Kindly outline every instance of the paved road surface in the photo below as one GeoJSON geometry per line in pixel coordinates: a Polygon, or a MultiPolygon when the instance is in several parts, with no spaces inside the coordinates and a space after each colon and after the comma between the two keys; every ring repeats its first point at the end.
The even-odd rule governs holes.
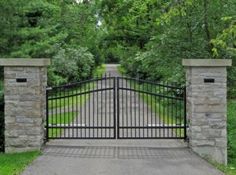
{"type": "MultiPolygon", "coordinates": [[[[23,173],[23,175],[220,175],[224,174],[217,170],[205,161],[190,151],[184,142],[175,140],[53,140],[46,145],[41,156],[34,161],[23,173]]],[[[112,76],[117,76],[116,65],[107,65],[107,72],[111,72],[112,76]]],[[[101,116],[105,116],[102,112],[97,122],[101,124],[101,116]]],[[[67,131],[67,134],[76,134],[75,131],[67,131]]],[[[130,108],[134,108],[137,106],[131,104],[130,108]]],[[[101,100],[98,104],[105,105],[101,100]]],[[[91,101],[86,104],[90,104],[92,106],[91,101]]],[[[133,96],[129,96],[129,98],[133,98],[133,96]]],[[[98,110],[102,110],[99,106],[98,110]]],[[[113,101],[109,99],[111,103],[113,101]]],[[[145,107],[146,108],[142,110],[149,109],[145,107]]]]}

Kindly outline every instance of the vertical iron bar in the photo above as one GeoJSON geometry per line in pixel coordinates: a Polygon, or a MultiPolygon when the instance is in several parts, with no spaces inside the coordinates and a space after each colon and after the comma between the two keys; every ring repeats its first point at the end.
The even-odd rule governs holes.
{"type": "Polygon", "coordinates": [[[93,95],[92,93],[93,97],[93,139],[95,136],[94,137],[95,131],[94,132],[95,119],[95,115],[94,117],[95,113],[95,102],[94,104],[95,98],[94,97],[95,91],[94,93],[95,89],[95,80],[93,80],[93,95]]]}
{"type": "MultiPolygon", "coordinates": [[[[105,90],[105,122],[105,127],[107,127],[107,90],[105,90]]],[[[105,73],[105,89],[107,88],[107,76],[105,73]]],[[[105,136],[107,139],[107,128],[105,128],[105,136]]]]}
{"type": "MultiPolygon", "coordinates": [[[[129,123],[128,125],[129,121],[128,119],[129,113],[128,109],[129,111],[128,104],[128,90],[126,90],[126,123],[127,131],[126,129],[127,133],[126,131],[126,137],[130,136],[129,135],[128,132],[129,134],[129,128],[128,130],[129,123]]],[[[127,76],[125,80],[126,82],[126,88],[128,88],[127,78],[127,76]]]]}
{"type": "MultiPolygon", "coordinates": [[[[136,99],[136,83],[137,83],[134,79],[134,118],[135,128],[136,126],[137,128],[136,119],[136,102],[137,104],[136,99]]],[[[135,129],[135,139],[137,137],[136,130],[136,127],[135,129]]]]}
{"type": "MultiPolygon", "coordinates": [[[[108,93],[109,97],[109,107],[108,105],[109,111],[109,117],[108,115],[109,119],[109,127],[112,127],[111,126],[111,91],[109,88],[109,95],[108,93]]],[[[108,80],[109,87],[110,89],[111,85],[111,79],[110,72],[108,76],[109,76],[109,82],[108,80]]],[[[109,128],[109,138],[111,138],[111,129],[109,128]]]]}
{"type": "MultiPolygon", "coordinates": [[[[154,108],[155,112],[154,110],[155,114],[154,118],[155,116],[155,127],[157,126],[157,106],[156,102],[157,104],[157,100],[156,94],[155,96],[154,100],[154,104],[155,110],[154,108]]],[[[157,137],[157,128],[155,128],[155,134],[156,139],[157,137]]],[[[155,94],[157,93],[156,90],[157,92],[156,86],[155,84],[154,88],[155,86],[154,91],[155,94]]]]}
{"type": "Polygon", "coordinates": [[[187,100],[186,87],[184,87],[183,91],[184,89],[184,138],[186,142],[187,139],[187,100]]]}
{"type": "Polygon", "coordinates": [[[182,110],[181,105],[182,103],[180,99],[179,104],[180,118],[180,122],[181,120],[179,127],[178,125],[179,132],[179,136],[177,137],[181,137],[182,133],[181,135],[181,126],[183,122],[182,120],[184,117],[182,115],[182,110]]]}
{"type": "Polygon", "coordinates": [[[76,117],[75,115],[76,119],[76,138],[78,138],[78,116],[79,118],[78,114],[79,116],[78,109],[78,90],[79,86],[76,87],[76,93],[75,91],[76,95],[76,117]]]}
{"type": "Polygon", "coordinates": [[[101,139],[103,136],[103,78],[101,75],[101,139]]]}
{"type": "Polygon", "coordinates": [[[85,125],[84,130],[84,136],[82,136],[86,138],[87,136],[87,130],[86,125],[87,127],[87,121],[86,123],[87,119],[86,121],[87,117],[87,105],[86,101],[87,95],[86,93],[87,89],[87,81],[85,84],[85,95],[84,93],[85,99],[85,100],[84,104],[85,102],[84,107],[85,111],[84,112],[84,117],[85,115],[84,120],[85,125]]]}
{"type": "MultiPolygon", "coordinates": [[[[66,100],[65,95],[66,97],[66,91],[64,87],[63,88],[64,94],[63,92],[64,98],[63,97],[64,101],[64,105],[63,103],[64,110],[64,113],[63,112],[64,118],[63,116],[64,120],[63,123],[65,127],[66,116],[65,113],[66,114],[65,110],[66,112],[66,100]]],[[[66,136],[66,128],[63,129],[64,135],[64,139],[66,136]]]]}
{"type": "Polygon", "coordinates": [[[88,95],[88,101],[89,105],[88,109],[89,117],[89,124],[88,122],[89,130],[88,128],[89,132],[89,138],[91,138],[91,133],[90,135],[91,131],[91,127],[90,129],[91,125],[91,103],[90,105],[91,101],[91,97],[90,99],[91,94],[90,89],[91,91],[91,82],[89,82],[89,91],[90,93],[88,95]]]}
{"type": "MultiPolygon", "coordinates": [[[[124,120],[124,90],[120,91],[122,92],[122,127],[126,126],[123,124],[125,123],[124,120]]],[[[122,84],[122,88],[124,88],[124,78],[122,73],[122,79],[121,77],[122,84]]],[[[122,137],[124,137],[124,128],[122,128],[122,137]]]]}
{"type": "MultiPolygon", "coordinates": [[[[159,125],[159,137],[161,137],[161,131],[162,131],[160,127],[162,126],[161,122],[162,123],[161,119],[162,120],[161,103],[161,98],[159,95],[158,100],[158,111],[159,125]]],[[[161,87],[159,84],[158,89],[158,93],[161,94],[161,87]]]]}
{"type": "MultiPolygon", "coordinates": [[[[131,126],[132,127],[133,127],[133,113],[132,115],[133,107],[133,94],[131,89],[130,91],[130,112],[131,126]]],[[[133,83],[131,79],[130,80],[130,87],[132,90],[132,85],[133,83]]],[[[131,130],[130,134],[131,132],[131,137],[133,137],[133,129],[131,128],[130,130],[131,130]]]]}
{"type": "Polygon", "coordinates": [[[97,115],[96,113],[97,119],[97,139],[99,136],[99,128],[98,130],[99,124],[99,105],[98,101],[99,91],[98,92],[99,88],[99,79],[97,74],[97,106],[96,104],[97,108],[97,115]]]}
{"type": "MultiPolygon", "coordinates": [[[[55,102],[56,100],[56,106],[55,115],[56,121],[55,120],[56,126],[56,128],[58,125],[58,108],[57,110],[58,106],[57,108],[58,101],[58,97],[57,99],[58,93],[58,89],[56,89],[56,98],[55,102]]],[[[55,136],[57,139],[58,135],[58,128],[57,128],[55,130],[55,136]]]]}
{"type": "Polygon", "coordinates": [[[180,101],[176,100],[175,101],[175,121],[176,119],[175,123],[176,127],[175,130],[175,135],[178,136],[178,132],[177,134],[178,128],[177,130],[178,122],[178,102],[180,101]]]}
{"type": "MultiPolygon", "coordinates": [[[[67,112],[68,116],[67,114],[68,120],[67,119],[68,122],[68,126],[71,127],[71,122],[69,122],[70,120],[70,114],[69,116],[70,112],[69,113],[70,109],[70,96],[69,98],[70,94],[70,88],[69,90],[68,88],[67,93],[68,99],[67,97],[68,101],[67,99],[68,104],[67,105],[67,110],[68,114],[67,112]]],[[[69,128],[68,131],[68,137],[71,137],[71,133],[69,132],[71,132],[71,128],[69,128]]]]}
{"type": "MultiPolygon", "coordinates": [[[[175,129],[173,129],[174,123],[174,111],[173,113],[174,109],[174,106],[173,108],[174,103],[174,99],[172,98],[171,101],[171,126],[172,124],[171,133],[171,137],[175,137],[174,136],[173,132],[174,134],[173,130],[175,129]]],[[[172,92],[171,95],[171,97],[175,97],[174,96],[174,95],[172,92]]],[[[173,89],[172,89],[171,93],[172,91],[176,89],[173,89]]]]}
{"type": "MultiPolygon", "coordinates": [[[[163,104],[162,102],[163,108],[163,127],[164,125],[163,132],[163,137],[167,137],[165,136],[166,132],[165,129],[166,131],[165,124],[166,120],[165,111],[166,110],[165,105],[165,99],[163,96],[163,104]]],[[[166,91],[165,93],[165,87],[164,86],[162,87],[163,91],[163,95],[165,95],[166,91]]]]}
{"type": "MultiPolygon", "coordinates": [[[[61,102],[62,100],[60,97],[60,127],[62,127],[62,122],[63,124],[62,119],[62,111],[61,110],[62,106],[61,102]]],[[[62,136],[62,128],[59,129],[60,133],[60,139],[62,136]]],[[[59,94],[61,95],[59,95],[61,98],[62,92],[61,87],[60,89],[60,93],[59,94]]]]}
{"type": "Polygon", "coordinates": [[[120,112],[120,105],[119,90],[120,90],[119,85],[120,87],[119,82],[120,80],[118,76],[117,79],[117,127],[118,125],[117,130],[117,134],[119,139],[120,137],[120,118],[119,120],[120,116],[120,114],[119,116],[120,112]]]}
{"type": "MultiPolygon", "coordinates": [[[[139,91],[138,93],[138,107],[139,109],[138,114],[139,118],[138,116],[139,119],[138,118],[139,122],[138,121],[139,125],[139,138],[141,138],[141,128],[140,130],[141,124],[141,120],[140,122],[141,118],[140,113],[141,108],[140,110],[141,106],[140,105],[141,102],[140,97],[140,93],[139,91]]],[[[138,90],[140,91],[140,86],[139,81],[140,81],[138,77],[138,90]]]]}
{"type": "Polygon", "coordinates": [[[83,95],[81,95],[83,87],[82,83],[81,85],[80,83],[80,90],[79,88],[80,96],[79,94],[80,100],[80,126],[79,124],[80,130],[79,128],[80,132],[80,137],[81,139],[83,135],[82,134],[82,127],[81,129],[82,125],[83,119],[83,114],[82,116],[83,112],[82,110],[83,110],[82,106],[83,100],[83,95]]]}
{"type": "MultiPolygon", "coordinates": [[[[149,124],[148,126],[149,122],[149,110],[148,106],[149,102],[149,94],[147,94],[147,106],[146,104],[147,108],[147,137],[149,137],[149,124]]],[[[148,93],[149,89],[149,85],[150,84],[146,83],[147,87],[146,88],[148,93]]]]}
{"type": "MultiPolygon", "coordinates": [[[[167,125],[169,128],[169,98],[165,99],[167,100],[167,125]]],[[[166,86],[167,91],[166,94],[168,97],[168,90],[169,92],[168,84],[167,82],[167,88],[166,86]]],[[[170,130],[168,127],[167,132],[167,136],[169,139],[169,130],[170,130]]]]}
{"type": "MultiPolygon", "coordinates": [[[[54,136],[53,134],[54,128],[52,124],[53,124],[54,110],[55,107],[53,106],[57,106],[53,104],[55,104],[55,100],[53,99],[52,99],[51,102],[52,105],[50,111],[51,109],[50,115],[51,113],[51,120],[50,118],[49,123],[50,127],[49,134],[52,139],[54,136]]],[[[51,96],[52,98],[54,98],[54,95],[55,91],[56,90],[52,91],[51,96]]]]}
{"type": "Polygon", "coordinates": [[[178,130],[179,134],[176,135],[179,137],[181,137],[181,130],[182,120],[182,116],[181,103],[181,99],[178,104],[178,108],[180,120],[180,125],[179,123],[178,130]]]}
{"type": "MultiPolygon", "coordinates": [[[[153,95],[152,94],[150,95],[151,99],[151,130],[150,128],[151,132],[151,137],[153,137],[153,131],[152,127],[153,123],[153,98],[152,97],[153,95]]],[[[151,90],[151,94],[153,91],[153,87],[151,83],[150,82],[151,90]]]]}
{"type": "Polygon", "coordinates": [[[144,130],[145,124],[145,108],[144,104],[145,102],[145,92],[144,94],[145,89],[144,91],[145,82],[143,82],[142,87],[143,92],[142,95],[143,99],[142,97],[143,111],[143,125],[142,123],[143,129],[143,139],[145,136],[145,128],[144,130]]]}
{"type": "MultiPolygon", "coordinates": [[[[116,124],[117,124],[118,127],[117,127],[119,131],[119,124],[120,123],[116,123],[116,80],[116,79],[114,76],[113,79],[113,98],[114,112],[113,116],[114,114],[114,120],[113,118],[114,122],[113,125],[114,129],[113,133],[114,131],[114,136],[112,137],[116,138],[116,124]]],[[[117,118],[119,118],[119,114],[117,114],[117,118]]],[[[117,86],[117,91],[119,91],[119,89],[117,86]]],[[[119,82],[119,78],[116,78],[118,79],[119,82]]],[[[118,103],[119,105],[119,100],[118,103]]],[[[119,134],[118,137],[119,139],[119,134]]],[[[118,109],[119,111],[119,108],[118,109]]]]}
{"type": "MultiPolygon", "coordinates": [[[[70,117],[69,114],[70,109],[68,108],[70,108],[69,105],[70,107],[69,102],[70,99],[69,94],[70,96],[69,91],[71,89],[67,89],[67,101],[66,99],[67,103],[66,107],[67,111],[66,109],[67,113],[66,111],[67,115],[67,120],[65,121],[68,121],[71,119],[68,117],[70,117]]],[[[68,130],[68,137],[70,137],[70,129],[69,127],[68,130]]],[[[68,122],[68,126],[70,127],[70,123],[68,122]]]]}
{"type": "Polygon", "coordinates": [[[46,90],[46,143],[49,139],[49,108],[48,110],[49,104],[49,90],[46,90]]]}
{"type": "Polygon", "coordinates": [[[72,88],[72,94],[71,92],[72,98],[72,107],[71,111],[72,109],[71,115],[71,119],[70,124],[71,122],[73,127],[72,132],[72,137],[74,137],[74,117],[73,119],[74,115],[74,95],[73,97],[74,92],[74,88],[72,88]]]}

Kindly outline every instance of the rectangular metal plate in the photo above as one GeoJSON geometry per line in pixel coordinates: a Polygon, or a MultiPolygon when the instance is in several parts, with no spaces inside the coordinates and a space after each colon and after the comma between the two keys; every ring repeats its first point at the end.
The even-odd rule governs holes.
{"type": "Polygon", "coordinates": [[[204,78],[204,83],[214,83],[215,81],[215,79],[211,78],[204,78]]]}
{"type": "Polygon", "coordinates": [[[27,80],[26,78],[18,78],[17,77],[16,82],[20,83],[24,83],[28,81],[27,80]]]}

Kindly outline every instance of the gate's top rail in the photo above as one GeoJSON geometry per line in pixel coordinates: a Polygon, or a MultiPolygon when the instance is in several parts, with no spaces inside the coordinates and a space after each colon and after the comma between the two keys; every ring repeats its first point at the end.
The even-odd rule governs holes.
{"type": "Polygon", "coordinates": [[[91,93],[97,91],[101,91],[110,90],[114,88],[115,87],[102,87],[94,89],[94,87],[81,91],[76,91],[72,93],[58,95],[58,94],[54,96],[54,92],[56,93],[62,91],[66,91],[67,89],[71,89],[75,88],[82,86],[87,86],[87,84],[92,83],[92,84],[108,80],[112,80],[115,81],[115,80],[129,82],[130,86],[128,87],[122,87],[122,84],[125,84],[121,82],[119,88],[125,90],[135,91],[141,93],[145,93],[151,95],[159,96],[164,98],[168,98],[180,100],[184,100],[185,90],[185,86],[182,86],[182,87],[168,83],[161,83],[135,78],[123,76],[108,76],[106,75],[102,77],[93,78],[88,80],[84,80],[79,82],[67,84],[64,85],[51,87],[47,89],[48,95],[51,96],[49,99],[57,99],[70,97],[91,93]],[[149,89],[144,89],[140,88],[136,89],[132,86],[132,82],[134,82],[140,84],[145,84],[149,86],[159,87],[163,89],[163,92],[158,93],[154,91],[150,91],[149,89]]]}
{"type": "Polygon", "coordinates": [[[179,89],[181,90],[185,88],[185,86],[180,87],[176,85],[175,87],[173,84],[169,83],[159,83],[147,80],[135,78],[123,76],[116,76],[118,77],[112,76],[106,76],[104,77],[98,78],[94,78],[87,80],[79,81],[81,82],[69,83],[64,85],[49,87],[48,89],[49,91],[53,89],[62,88],[76,87],[81,85],[81,84],[93,82],[100,81],[108,79],[112,79],[116,78],[120,79],[131,80],[136,81],[142,83],[146,83],[154,85],[163,86],[161,87],[166,87],[170,88],[179,89]]]}
{"type": "Polygon", "coordinates": [[[94,78],[88,80],[84,80],[79,82],[71,83],[59,86],[48,87],[48,89],[46,90],[50,91],[54,89],[58,89],[71,88],[80,86],[82,84],[95,82],[109,79],[113,79],[116,77],[114,77],[106,76],[108,77],[94,78]]]}
{"type": "Polygon", "coordinates": [[[177,85],[175,86],[169,83],[163,84],[165,83],[159,83],[146,80],[139,79],[135,78],[125,77],[116,77],[118,78],[119,86],[118,88],[123,90],[132,91],[140,93],[143,93],[148,95],[157,96],[162,98],[166,98],[180,100],[184,100],[185,98],[185,94],[186,88],[185,86],[181,87],[177,87],[177,85]],[[129,86],[126,85],[129,84],[129,86]]]}
{"type": "Polygon", "coordinates": [[[116,77],[120,79],[131,80],[136,81],[142,83],[146,83],[159,86],[170,88],[176,89],[180,89],[181,90],[185,88],[185,86],[179,87],[180,86],[175,86],[170,83],[159,83],[147,80],[140,79],[136,78],[128,77],[116,77]]]}

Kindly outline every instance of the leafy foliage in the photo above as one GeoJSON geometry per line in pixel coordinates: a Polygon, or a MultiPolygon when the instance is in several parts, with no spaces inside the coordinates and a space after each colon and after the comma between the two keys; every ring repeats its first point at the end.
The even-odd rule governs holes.
{"type": "Polygon", "coordinates": [[[82,47],[75,49],[61,49],[53,58],[53,63],[50,69],[49,74],[49,84],[52,85],[57,85],[68,82],[74,82],[79,81],[91,76],[95,63],[93,55],[86,49],[82,47]]]}
{"type": "MultiPolygon", "coordinates": [[[[101,4],[102,8],[101,14],[106,24],[107,34],[104,38],[107,46],[107,53],[113,50],[112,55],[121,60],[122,66],[126,69],[128,74],[157,81],[166,81],[177,82],[182,85],[185,79],[184,72],[181,62],[183,58],[221,58],[225,59],[230,58],[234,60],[236,55],[235,50],[235,14],[236,4],[234,0],[224,1],[218,0],[214,1],[202,0],[204,1],[192,0],[181,1],[147,0],[117,0],[111,1],[103,0],[101,4]],[[118,50],[118,45],[123,51],[118,50]]],[[[234,67],[229,70],[228,78],[230,94],[234,97],[236,96],[236,90],[234,90],[236,79],[236,72],[234,67]]]]}
{"type": "Polygon", "coordinates": [[[49,72],[49,82],[51,85],[55,85],[68,82],[69,81],[77,81],[89,77],[91,74],[91,69],[103,62],[99,47],[100,38],[102,37],[103,31],[98,27],[97,2],[91,2],[77,3],[72,0],[63,1],[45,0],[33,0],[29,2],[24,0],[15,1],[11,0],[8,1],[4,0],[0,2],[0,43],[0,57],[47,58],[53,58],[53,64],[49,72]],[[62,71],[63,65],[59,66],[59,64],[64,64],[68,67],[62,71]]]}

